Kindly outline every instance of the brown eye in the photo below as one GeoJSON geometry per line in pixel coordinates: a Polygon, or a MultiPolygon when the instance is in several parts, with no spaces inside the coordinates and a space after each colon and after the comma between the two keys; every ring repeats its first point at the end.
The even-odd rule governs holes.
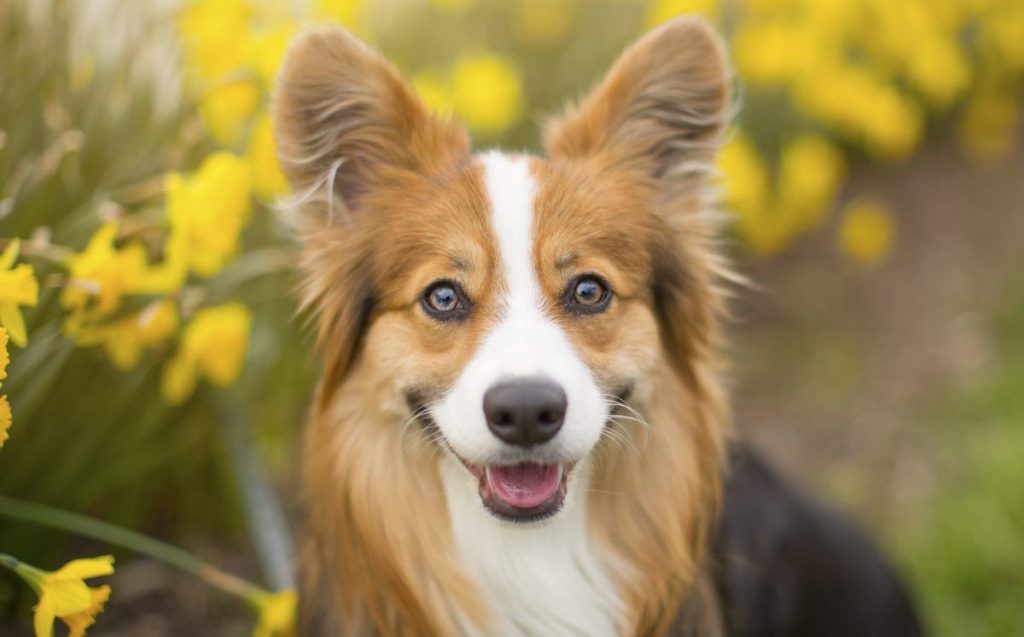
{"type": "Polygon", "coordinates": [[[468,303],[460,288],[456,283],[448,281],[439,281],[428,287],[424,292],[421,299],[421,304],[428,315],[439,320],[447,320],[460,318],[465,315],[468,308],[468,303]]]}
{"type": "Polygon", "coordinates": [[[567,304],[571,310],[587,313],[596,313],[604,311],[607,307],[610,300],[611,294],[605,281],[596,275],[588,274],[576,278],[567,289],[567,304]]]}

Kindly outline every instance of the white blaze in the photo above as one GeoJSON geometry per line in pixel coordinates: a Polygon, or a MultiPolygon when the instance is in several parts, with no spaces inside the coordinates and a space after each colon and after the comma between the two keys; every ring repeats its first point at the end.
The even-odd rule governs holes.
{"type": "Polygon", "coordinates": [[[588,470],[587,455],[598,442],[607,417],[606,404],[592,375],[575,351],[563,329],[543,311],[543,294],[535,268],[533,203],[536,190],[528,159],[494,152],[481,156],[503,274],[499,317],[450,391],[431,412],[451,448],[464,459],[479,466],[536,456],[546,462],[577,463],[570,476],[565,506],[557,515],[540,523],[519,525],[500,521],[487,512],[478,496],[478,480],[457,460],[446,454],[442,469],[454,537],[460,560],[489,602],[496,622],[487,634],[508,635],[615,635],[621,604],[602,558],[588,534],[585,509],[585,488],[588,470]],[[560,384],[569,399],[564,425],[555,438],[543,447],[526,451],[510,447],[489,432],[482,409],[484,392],[497,382],[514,378],[542,376],[560,384]]]}

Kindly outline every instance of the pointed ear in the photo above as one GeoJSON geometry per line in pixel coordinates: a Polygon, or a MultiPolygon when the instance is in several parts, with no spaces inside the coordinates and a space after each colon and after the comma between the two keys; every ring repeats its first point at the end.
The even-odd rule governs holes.
{"type": "Polygon", "coordinates": [[[550,123],[546,130],[545,140],[549,155],[555,158],[579,158],[606,152],[610,161],[625,163],[644,172],[670,191],[683,185],[686,175],[701,172],[712,160],[728,121],[730,110],[730,72],[720,39],[705,22],[692,18],[677,18],[650,32],[625,51],[598,87],[560,119],[550,123]]]}
{"type": "Polygon", "coordinates": [[[469,138],[460,126],[431,116],[412,90],[390,63],[340,27],[312,31],[299,38],[289,49],[278,78],[275,106],[275,127],[282,166],[297,197],[314,205],[322,215],[341,206],[350,211],[358,209],[365,195],[403,173],[430,173],[469,155],[469,138]]]}

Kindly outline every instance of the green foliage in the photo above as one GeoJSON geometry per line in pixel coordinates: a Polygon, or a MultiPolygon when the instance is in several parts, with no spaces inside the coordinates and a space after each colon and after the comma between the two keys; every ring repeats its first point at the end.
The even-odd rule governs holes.
{"type": "Polygon", "coordinates": [[[1007,637],[1021,634],[1024,600],[1024,474],[1024,283],[1007,291],[1014,302],[994,320],[998,361],[970,386],[945,400],[936,409],[933,420],[935,443],[941,449],[944,465],[936,472],[937,482],[931,489],[931,496],[899,538],[901,553],[913,577],[918,595],[937,635],[945,637],[1007,637]]]}

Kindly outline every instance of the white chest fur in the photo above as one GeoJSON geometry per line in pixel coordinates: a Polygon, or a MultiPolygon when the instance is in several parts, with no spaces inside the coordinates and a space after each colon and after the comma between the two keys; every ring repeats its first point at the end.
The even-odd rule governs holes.
{"type": "Polygon", "coordinates": [[[584,498],[572,498],[575,489],[571,489],[564,509],[551,519],[537,525],[521,526],[499,521],[484,509],[478,497],[473,477],[452,458],[441,463],[456,549],[463,566],[479,587],[492,612],[493,624],[485,634],[506,637],[520,636],[585,635],[589,637],[617,635],[617,621],[622,605],[603,559],[587,532],[584,498]]]}

